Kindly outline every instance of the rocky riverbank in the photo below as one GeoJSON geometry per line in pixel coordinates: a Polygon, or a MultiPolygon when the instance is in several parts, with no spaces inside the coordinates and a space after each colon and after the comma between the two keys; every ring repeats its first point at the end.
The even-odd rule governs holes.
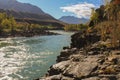
{"type": "Polygon", "coordinates": [[[58,56],[56,61],[57,63],[51,66],[46,75],[46,76],[37,80],[120,80],[120,49],[119,47],[115,48],[108,47],[107,45],[110,44],[110,41],[108,40],[104,42],[105,41],[100,41],[100,36],[94,33],[89,34],[89,35],[78,33],[77,33],[72,36],[72,40],[71,47],[64,47],[59,56],[58,56]]]}
{"type": "Polygon", "coordinates": [[[58,33],[51,32],[46,30],[43,30],[39,31],[41,30],[37,30],[35,31],[15,31],[12,33],[2,32],[0,35],[1,38],[14,37],[29,37],[36,36],[49,35],[58,35],[58,33]]]}

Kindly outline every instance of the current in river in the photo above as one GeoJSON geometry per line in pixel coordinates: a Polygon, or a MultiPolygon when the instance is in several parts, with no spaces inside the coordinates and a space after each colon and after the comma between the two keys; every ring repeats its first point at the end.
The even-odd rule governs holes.
{"type": "Polygon", "coordinates": [[[69,32],[59,31],[52,31],[58,33],[62,34],[60,35],[41,36],[29,37],[24,37],[6,38],[0,38],[0,80],[31,80],[36,79],[42,77],[46,73],[50,66],[56,62],[56,58],[60,53],[60,52],[64,46],[69,46],[71,41],[71,37],[70,36],[74,33],[69,32]]]}

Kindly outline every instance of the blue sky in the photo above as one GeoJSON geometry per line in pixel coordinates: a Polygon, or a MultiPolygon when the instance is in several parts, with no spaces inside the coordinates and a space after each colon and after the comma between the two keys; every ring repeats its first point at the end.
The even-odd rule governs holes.
{"type": "Polygon", "coordinates": [[[62,16],[68,16],[70,15],[82,18],[82,17],[86,18],[89,17],[90,13],[90,8],[94,8],[98,7],[102,4],[102,0],[17,0],[20,2],[25,3],[29,3],[35,5],[39,7],[45,12],[49,14],[58,19],[59,18],[62,16]]]}

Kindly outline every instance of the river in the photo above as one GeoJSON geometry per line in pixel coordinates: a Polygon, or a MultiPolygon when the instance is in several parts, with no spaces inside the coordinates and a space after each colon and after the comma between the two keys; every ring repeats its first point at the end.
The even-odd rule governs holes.
{"type": "Polygon", "coordinates": [[[63,46],[69,46],[70,44],[70,37],[73,33],[61,31],[53,31],[61,34],[63,35],[59,35],[43,36],[29,37],[24,37],[6,38],[0,38],[0,80],[32,80],[38,78],[42,76],[46,73],[50,66],[56,62],[56,58],[60,53],[61,49],[62,51],[63,46]]]}

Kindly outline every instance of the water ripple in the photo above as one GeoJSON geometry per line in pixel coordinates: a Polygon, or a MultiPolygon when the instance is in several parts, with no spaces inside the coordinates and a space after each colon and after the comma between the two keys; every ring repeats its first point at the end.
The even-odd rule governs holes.
{"type": "Polygon", "coordinates": [[[0,80],[32,80],[41,76],[45,74],[47,70],[51,65],[55,63],[56,57],[60,52],[63,46],[65,46],[69,45],[70,41],[70,35],[66,34],[65,35],[47,36],[36,37],[28,38],[21,37],[11,38],[0,38],[0,80]]]}

